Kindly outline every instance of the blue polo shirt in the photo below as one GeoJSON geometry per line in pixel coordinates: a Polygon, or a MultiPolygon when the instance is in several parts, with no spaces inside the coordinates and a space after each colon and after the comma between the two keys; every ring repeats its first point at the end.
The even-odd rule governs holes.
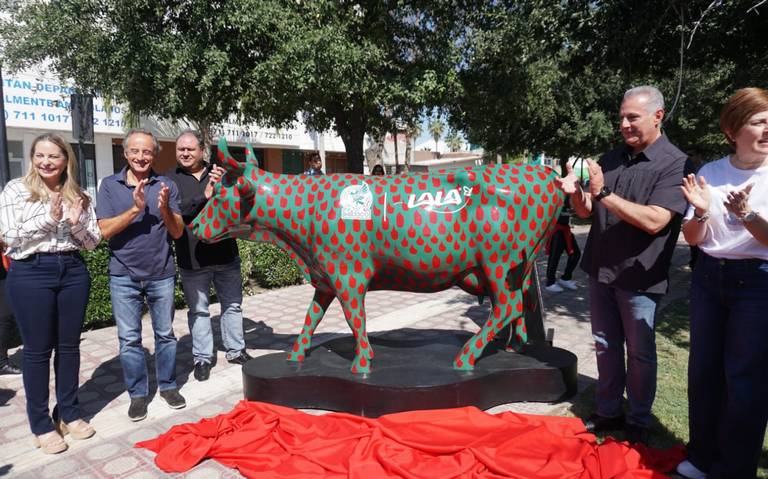
{"type": "MultiPolygon", "coordinates": [[[[136,281],[157,280],[175,276],[175,269],[171,247],[172,241],[158,208],[158,196],[163,183],[170,188],[169,207],[175,213],[180,214],[179,197],[178,189],[173,181],[152,171],[147,184],[144,188],[146,204],[144,212],[140,213],[125,229],[110,239],[108,243],[110,250],[109,274],[115,276],[127,276],[136,281]]],[[[133,206],[133,193],[135,186],[127,184],[127,166],[121,172],[102,179],[97,195],[96,214],[98,219],[111,218],[121,214],[133,206]]]]}

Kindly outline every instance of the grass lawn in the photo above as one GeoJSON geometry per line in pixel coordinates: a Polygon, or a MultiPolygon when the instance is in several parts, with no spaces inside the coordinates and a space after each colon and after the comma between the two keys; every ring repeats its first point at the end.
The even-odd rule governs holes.
{"type": "MultiPolygon", "coordinates": [[[[665,448],[675,444],[686,443],[688,438],[687,379],[687,367],[689,348],[689,331],[688,298],[673,301],[661,313],[657,325],[658,379],[657,394],[653,409],[654,421],[651,427],[651,446],[665,448]]],[[[582,393],[574,403],[572,412],[579,417],[584,417],[594,411],[594,387],[590,387],[582,393]]],[[[768,438],[764,443],[758,473],[759,478],[768,478],[768,438]]]]}

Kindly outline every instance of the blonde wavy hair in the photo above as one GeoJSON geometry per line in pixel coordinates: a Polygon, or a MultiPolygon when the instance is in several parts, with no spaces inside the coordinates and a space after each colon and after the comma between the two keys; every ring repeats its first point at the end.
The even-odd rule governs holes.
{"type": "Polygon", "coordinates": [[[58,191],[65,203],[72,204],[78,198],[82,198],[84,208],[89,207],[90,197],[83,191],[78,182],[78,168],[77,159],[70,145],[59,135],[52,133],[45,133],[34,139],[29,153],[31,166],[22,180],[30,193],[29,202],[41,201],[50,201],[50,196],[37,170],[32,164],[37,144],[46,141],[51,143],[60,148],[66,160],[66,167],[60,179],[58,191]]]}

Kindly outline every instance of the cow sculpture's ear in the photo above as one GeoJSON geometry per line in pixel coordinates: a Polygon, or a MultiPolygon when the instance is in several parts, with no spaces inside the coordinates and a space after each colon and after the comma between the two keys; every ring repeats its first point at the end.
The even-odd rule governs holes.
{"type": "Polygon", "coordinates": [[[248,142],[246,145],[246,161],[253,164],[254,165],[258,166],[258,160],[255,155],[254,152],[252,145],[248,142]]]}
{"type": "Polygon", "coordinates": [[[222,136],[219,141],[218,146],[218,152],[221,163],[229,175],[236,177],[242,175],[245,169],[245,165],[239,162],[229,153],[226,139],[222,136]]]}

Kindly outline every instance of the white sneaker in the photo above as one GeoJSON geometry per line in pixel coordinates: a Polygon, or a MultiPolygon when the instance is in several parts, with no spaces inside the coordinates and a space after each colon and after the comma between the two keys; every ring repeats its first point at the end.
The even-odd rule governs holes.
{"type": "Polygon", "coordinates": [[[689,461],[685,460],[679,464],[676,469],[676,472],[682,476],[689,479],[706,479],[706,474],[700,470],[689,461]]]}
{"type": "Polygon", "coordinates": [[[570,290],[577,290],[578,288],[574,280],[568,280],[558,279],[556,283],[563,287],[570,290]]]}
{"type": "Polygon", "coordinates": [[[552,285],[546,286],[545,285],[545,290],[552,293],[557,293],[562,292],[565,290],[557,283],[553,283],[552,285]]]}

